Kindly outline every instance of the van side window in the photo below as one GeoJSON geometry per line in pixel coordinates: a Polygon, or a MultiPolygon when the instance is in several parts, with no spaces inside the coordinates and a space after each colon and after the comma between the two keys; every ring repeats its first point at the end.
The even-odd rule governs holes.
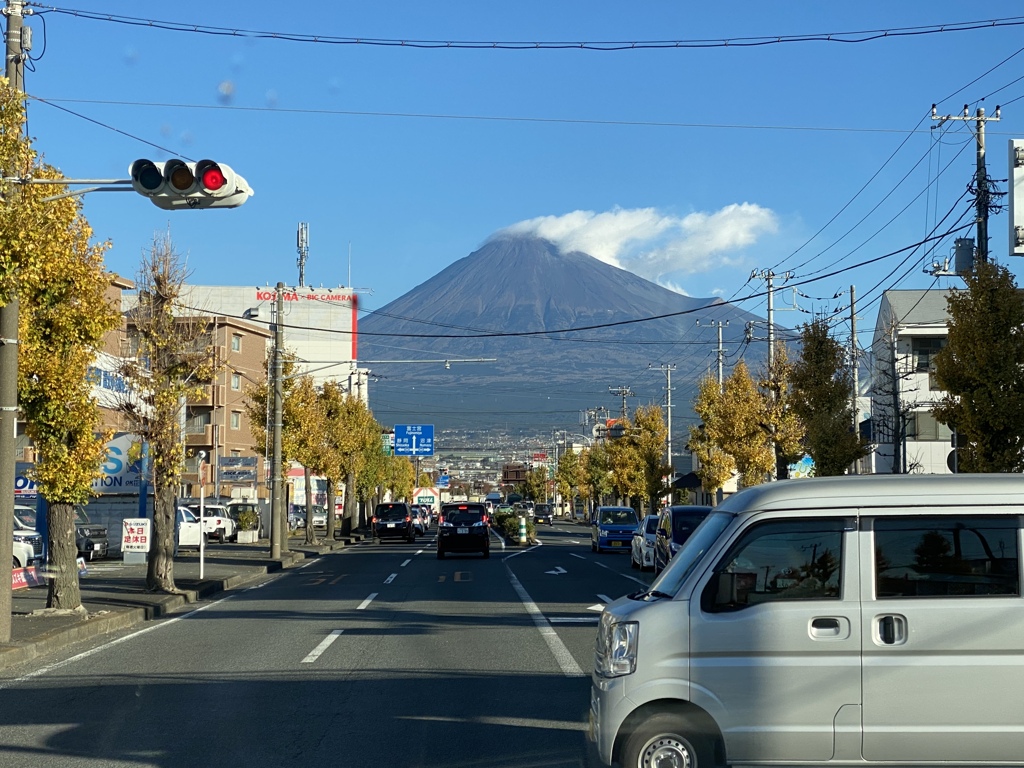
{"type": "Polygon", "coordinates": [[[841,582],[844,528],[852,528],[852,522],[839,518],[822,519],[778,520],[754,525],[736,542],[716,568],[715,574],[702,594],[702,609],[707,612],[735,611],[762,603],[788,600],[839,599],[841,595],[841,582]]]}
{"type": "Polygon", "coordinates": [[[875,558],[875,598],[880,599],[892,598],[997,595],[1020,595],[1018,555],[1018,518],[977,515],[973,516],[890,517],[873,519],[875,558]]]}

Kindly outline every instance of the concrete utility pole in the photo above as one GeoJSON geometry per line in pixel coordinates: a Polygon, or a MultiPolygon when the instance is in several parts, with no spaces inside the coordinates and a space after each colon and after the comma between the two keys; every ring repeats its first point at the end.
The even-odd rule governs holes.
{"type": "Polygon", "coordinates": [[[624,421],[627,417],[627,411],[626,398],[628,397],[635,396],[630,387],[627,386],[623,387],[609,387],[609,393],[615,396],[622,398],[622,407],[621,414],[624,421]]]}
{"type": "MultiPolygon", "coordinates": [[[[717,327],[717,379],[720,393],[724,385],[724,364],[723,327],[728,326],[729,320],[724,321],[712,321],[708,324],[713,327],[717,327]]],[[[699,319],[696,323],[698,327],[702,325],[699,319]]]]}
{"type": "Polygon", "coordinates": [[[856,316],[856,301],[855,286],[851,285],[850,290],[850,313],[851,329],[850,354],[852,373],[852,389],[853,428],[855,436],[859,434],[859,412],[858,403],[859,381],[859,361],[857,343],[856,316]]]}
{"type": "MultiPolygon", "coordinates": [[[[667,383],[666,381],[667,403],[666,407],[667,415],[666,461],[670,468],[672,467],[672,422],[671,418],[672,410],[672,402],[671,395],[672,391],[671,382],[671,372],[676,369],[676,365],[672,364],[663,364],[656,370],[660,370],[666,374],[667,383]]],[[[650,364],[649,368],[654,368],[650,364]]]]}
{"type": "Polygon", "coordinates": [[[938,116],[937,105],[932,104],[932,119],[938,121],[935,128],[947,121],[975,121],[976,155],[975,195],[977,242],[977,256],[979,261],[988,262],[988,222],[991,194],[985,159],[985,124],[989,121],[1000,121],[1001,109],[997,104],[993,117],[986,117],[984,107],[978,107],[973,118],[969,113],[969,106],[965,104],[961,115],[938,116]]]}
{"type": "MultiPolygon", "coordinates": [[[[0,309],[0,563],[13,562],[13,526],[16,464],[16,438],[18,403],[17,389],[19,304],[16,293],[12,293],[7,304],[0,309]]],[[[7,17],[5,74],[11,86],[20,93],[24,92],[23,0],[8,0],[4,13],[7,17]]],[[[12,584],[4,578],[0,587],[0,642],[9,642],[11,638],[12,584]]],[[[3,169],[9,173],[15,169],[3,169]]]]}
{"type": "Polygon", "coordinates": [[[286,545],[287,515],[284,509],[282,459],[283,403],[283,354],[284,334],[283,330],[284,282],[278,282],[276,288],[276,309],[274,321],[273,398],[273,441],[271,474],[273,483],[272,502],[271,559],[277,559],[281,557],[283,541],[286,545]]]}

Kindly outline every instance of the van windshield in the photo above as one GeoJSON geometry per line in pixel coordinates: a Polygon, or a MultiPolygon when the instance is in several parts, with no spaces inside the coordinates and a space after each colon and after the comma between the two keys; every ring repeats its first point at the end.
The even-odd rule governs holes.
{"type": "Polygon", "coordinates": [[[651,586],[651,590],[675,596],[683,583],[723,532],[734,519],[735,515],[725,512],[713,512],[703,520],[651,586]]]}

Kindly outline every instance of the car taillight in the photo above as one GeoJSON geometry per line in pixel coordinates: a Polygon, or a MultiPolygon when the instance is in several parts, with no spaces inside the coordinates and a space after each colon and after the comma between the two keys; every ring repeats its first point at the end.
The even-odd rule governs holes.
{"type": "Polygon", "coordinates": [[[445,523],[444,517],[442,514],[438,519],[440,525],[444,525],[445,523]]]}
{"type": "Polygon", "coordinates": [[[375,515],[371,517],[371,523],[375,524],[377,522],[377,518],[375,515]]]}
{"type": "Polygon", "coordinates": [[[406,523],[411,522],[411,517],[407,515],[405,519],[406,523]]]}

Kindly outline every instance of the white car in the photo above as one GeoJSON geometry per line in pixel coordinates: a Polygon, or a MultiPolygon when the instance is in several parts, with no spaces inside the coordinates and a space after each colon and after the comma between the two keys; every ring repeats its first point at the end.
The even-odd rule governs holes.
{"type": "Polygon", "coordinates": [[[654,567],[654,552],[659,515],[647,515],[642,521],[632,539],[631,566],[635,569],[646,570],[654,567]]]}
{"type": "MultiPolygon", "coordinates": [[[[203,513],[203,521],[204,529],[210,537],[214,537],[223,543],[235,538],[237,533],[237,525],[228,508],[218,504],[204,504],[203,513]]],[[[188,508],[195,517],[199,518],[199,504],[191,504],[188,508]]]]}
{"type": "Polygon", "coordinates": [[[42,537],[35,529],[36,510],[16,504],[14,518],[13,567],[18,568],[43,564],[43,554],[42,537]]]}
{"type": "Polygon", "coordinates": [[[201,538],[206,539],[209,535],[201,531],[201,524],[189,508],[178,506],[176,514],[176,521],[175,532],[177,549],[188,548],[200,548],[201,538]]]}

